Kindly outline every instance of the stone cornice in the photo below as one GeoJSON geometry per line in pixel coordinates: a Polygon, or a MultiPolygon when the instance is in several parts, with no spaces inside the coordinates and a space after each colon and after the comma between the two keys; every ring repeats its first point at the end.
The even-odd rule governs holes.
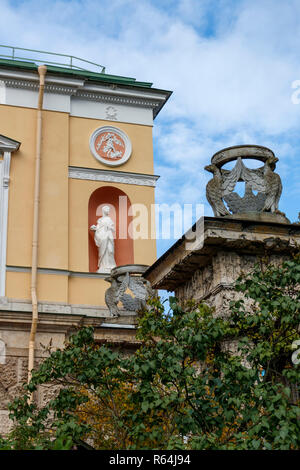
{"type": "MultiPolygon", "coordinates": [[[[3,79],[4,82],[7,87],[19,89],[25,89],[33,91],[38,91],[39,86],[38,82],[33,82],[25,80],[3,79]]],[[[67,95],[74,95],[78,88],[68,86],[64,86],[57,84],[49,84],[45,83],[45,93],[53,93],[67,95]]]]}
{"type": "Polygon", "coordinates": [[[85,84],[84,88],[86,92],[94,93],[101,93],[121,96],[128,97],[148,99],[154,99],[158,101],[163,102],[165,98],[164,94],[157,94],[157,91],[148,88],[147,91],[134,89],[129,89],[119,88],[115,85],[97,85],[85,84]]]}
{"type": "MultiPolygon", "coordinates": [[[[108,319],[111,325],[113,320],[117,320],[117,323],[123,322],[123,317],[125,322],[123,328],[126,327],[125,317],[135,318],[132,312],[128,312],[124,309],[120,309],[120,317],[116,318],[111,316],[107,307],[95,305],[87,305],[71,304],[56,302],[50,302],[42,301],[38,303],[38,311],[42,314],[57,314],[76,317],[79,316],[97,318],[108,319]]],[[[3,320],[3,312],[17,312],[26,314],[32,312],[32,306],[31,301],[10,298],[4,297],[0,297],[0,302],[1,320],[3,320]]]]}
{"type": "MultiPolygon", "coordinates": [[[[0,79],[3,80],[13,79],[16,80],[27,80],[27,81],[39,83],[39,78],[38,74],[33,73],[29,72],[25,72],[17,71],[9,69],[0,68],[0,79]]],[[[56,76],[47,74],[45,79],[45,83],[54,83],[63,85],[74,86],[78,87],[84,85],[84,80],[80,79],[69,78],[61,77],[56,76]]]]}
{"type": "MultiPolygon", "coordinates": [[[[144,90],[140,88],[135,90],[125,85],[120,86],[112,84],[104,85],[91,84],[88,80],[62,77],[52,74],[47,74],[45,81],[45,92],[75,96],[79,99],[105,103],[150,108],[154,110],[155,116],[168,98],[170,93],[162,90],[150,89],[144,90]]],[[[31,72],[24,72],[0,68],[0,80],[4,82],[7,87],[37,91],[39,84],[38,75],[31,72]]]]}
{"type": "Polygon", "coordinates": [[[145,272],[144,277],[151,282],[152,287],[172,291],[192,277],[195,271],[203,266],[221,249],[227,251],[233,251],[237,250],[241,253],[254,254],[271,252],[290,253],[296,252],[299,248],[300,242],[300,225],[254,220],[235,219],[228,217],[205,217],[199,220],[204,224],[201,230],[195,231],[195,239],[191,243],[191,237],[184,236],[171,247],[145,272]]]}
{"type": "Polygon", "coordinates": [[[79,91],[76,93],[76,97],[81,99],[99,102],[106,102],[112,104],[135,106],[150,108],[155,109],[153,108],[158,108],[161,104],[161,102],[148,99],[143,99],[134,97],[126,96],[119,95],[115,94],[113,95],[108,90],[106,95],[103,92],[95,93],[83,91],[79,91]]]}
{"type": "Polygon", "coordinates": [[[119,183],[136,185],[147,186],[155,187],[157,179],[159,178],[159,176],[153,175],[147,175],[143,174],[126,172],[111,170],[104,170],[75,167],[69,166],[69,178],[87,180],[119,183]]]}

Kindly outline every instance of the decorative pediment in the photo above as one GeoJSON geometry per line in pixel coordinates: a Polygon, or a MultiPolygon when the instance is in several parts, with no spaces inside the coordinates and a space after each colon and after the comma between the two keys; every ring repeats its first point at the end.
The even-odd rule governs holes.
{"type": "Polygon", "coordinates": [[[18,150],[21,144],[21,143],[17,141],[0,134],[0,152],[4,152],[5,151],[9,152],[13,152],[18,150]]]}

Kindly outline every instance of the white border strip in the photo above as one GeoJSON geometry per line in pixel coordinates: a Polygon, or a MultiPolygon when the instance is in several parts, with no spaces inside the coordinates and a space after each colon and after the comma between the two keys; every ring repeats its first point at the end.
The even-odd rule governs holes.
{"type": "Polygon", "coordinates": [[[132,145],[130,140],[127,134],[119,128],[110,126],[102,126],[94,131],[91,136],[89,142],[90,150],[93,155],[97,160],[106,165],[111,166],[119,166],[123,164],[130,158],[132,151],[132,145]],[[124,153],[122,157],[118,160],[109,160],[102,158],[100,154],[97,153],[95,146],[96,140],[99,135],[106,132],[116,134],[123,140],[125,147],[124,153]]]}
{"type": "Polygon", "coordinates": [[[69,169],[69,178],[75,179],[96,181],[118,183],[136,185],[155,187],[159,176],[153,175],[148,175],[136,173],[124,172],[117,171],[111,170],[103,170],[83,168],[70,166],[69,169]]]}
{"type": "Polygon", "coordinates": [[[0,296],[5,296],[6,269],[6,260],[7,238],[8,205],[9,178],[10,169],[11,153],[5,151],[4,154],[3,159],[1,162],[0,185],[0,296]]]}
{"type": "Polygon", "coordinates": [[[134,325],[126,324],[108,323],[101,323],[100,327],[109,328],[127,329],[136,329],[136,326],[134,325]]]}
{"type": "MultiPolygon", "coordinates": [[[[70,304],[59,302],[52,302],[42,301],[38,303],[38,312],[46,314],[53,314],[81,316],[97,318],[101,318],[102,322],[100,326],[104,326],[108,328],[124,328],[135,329],[136,327],[134,323],[106,323],[107,320],[112,322],[113,318],[106,306],[79,304],[70,304]]],[[[0,297],[0,310],[2,318],[4,312],[32,313],[32,306],[30,300],[23,300],[4,297],[0,297]]],[[[121,317],[134,317],[137,315],[125,310],[121,307],[120,312],[121,317]]],[[[120,318],[119,321],[123,321],[120,318]]]]}

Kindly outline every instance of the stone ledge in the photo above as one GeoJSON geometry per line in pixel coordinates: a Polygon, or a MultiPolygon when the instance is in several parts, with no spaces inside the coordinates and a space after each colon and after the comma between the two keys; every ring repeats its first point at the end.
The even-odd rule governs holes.
{"type": "MultiPolygon", "coordinates": [[[[70,304],[55,302],[38,302],[38,312],[43,313],[84,316],[96,318],[112,318],[107,307],[92,305],[70,304]]],[[[0,297],[0,311],[25,312],[32,312],[32,305],[30,301],[4,297],[0,297]]],[[[132,313],[120,308],[120,316],[133,316],[132,313]]]]}
{"type": "Polygon", "coordinates": [[[286,224],[290,224],[291,223],[289,219],[282,213],[271,213],[267,212],[255,213],[249,212],[247,213],[241,213],[233,214],[229,216],[226,216],[226,218],[231,219],[244,220],[248,220],[258,222],[269,222],[286,224]]]}
{"type": "MultiPolygon", "coordinates": [[[[43,334],[50,334],[50,336],[59,334],[68,335],[74,333],[78,328],[92,326],[97,333],[102,337],[111,336],[116,337],[124,335],[135,337],[136,329],[136,316],[129,316],[102,318],[74,315],[50,314],[39,313],[38,322],[38,333],[43,334]]],[[[31,328],[32,316],[31,312],[0,311],[0,331],[11,332],[19,332],[29,334],[31,328]]],[[[23,355],[24,351],[27,347],[27,341],[25,346],[19,345],[20,351],[17,355],[23,355]]],[[[7,354],[12,354],[10,341],[7,345],[7,354]]]]}
{"type": "Polygon", "coordinates": [[[211,296],[215,296],[218,293],[225,289],[235,290],[234,289],[234,284],[232,283],[220,283],[206,293],[197,299],[195,300],[199,301],[203,301],[211,297],[211,296]]]}

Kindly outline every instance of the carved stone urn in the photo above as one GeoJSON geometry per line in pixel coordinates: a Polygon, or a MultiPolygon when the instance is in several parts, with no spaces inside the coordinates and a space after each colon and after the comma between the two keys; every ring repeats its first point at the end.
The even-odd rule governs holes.
{"type": "Polygon", "coordinates": [[[145,265],[133,264],[131,265],[124,265],[116,267],[111,271],[110,277],[104,279],[112,285],[105,291],[105,302],[110,312],[111,316],[117,317],[121,314],[118,304],[121,303],[125,311],[130,314],[136,314],[141,309],[147,307],[146,302],[148,297],[154,294],[154,292],[151,288],[151,284],[147,280],[143,278],[143,274],[149,266],[145,265]],[[133,296],[125,291],[130,291],[135,296],[133,296]]]}
{"type": "Polygon", "coordinates": [[[269,221],[276,221],[282,223],[290,223],[285,214],[278,210],[278,205],[282,190],[282,185],[280,176],[274,172],[278,159],[271,150],[265,147],[254,145],[244,145],[226,148],[214,154],[211,160],[211,164],[204,168],[213,174],[213,178],[207,183],[206,192],[207,199],[211,206],[216,217],[225,217],[242,218],[269,221]],[[264,165],[254,169],[248,168],[243,162],[248,159],[257,160],[264,163],[264,165]],[[234,190],[238,182],[245,182],[245,192],[243,198],[238,194],[234,190]],[[232,170],[227,170],[222,168],[225,164],[235,160],[237,162],[232,170]]]}

